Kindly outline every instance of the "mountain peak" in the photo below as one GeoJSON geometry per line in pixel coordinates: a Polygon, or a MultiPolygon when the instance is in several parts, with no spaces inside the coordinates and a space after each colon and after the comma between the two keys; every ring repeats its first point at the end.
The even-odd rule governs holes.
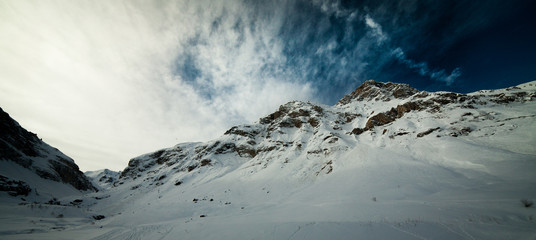
{"type": "Polygon", "coordinates": [[[419,92],[418,90],[411,87],[407,84],[403,84],[388,82],[387,83],[377,82],[373,80],[367,80],[355,90],[351,93],[342,98],[337,104],[341,106],[349,103],[354,99],[358,101],[373,100],[389,101],[394,98],[403,99],[411,96],[419,92]]]}

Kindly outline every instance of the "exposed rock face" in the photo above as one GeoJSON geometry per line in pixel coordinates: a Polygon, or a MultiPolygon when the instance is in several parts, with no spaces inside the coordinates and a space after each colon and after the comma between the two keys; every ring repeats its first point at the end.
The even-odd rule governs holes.
{"type": "Polygon", "coordinates": [[[59,151],[40,140],[37,135],[28,131],[23,128],[5,112],[0,107],[0,161],[10,161],[16,163],[22,167],[30,170],[42,178],[58,182],[62,182],[71,185],[78,190],[87,191],[85,190],[94,191],[96,189],[80,170],[73,160],[59,151]]]}
{"type": "MultiPolygon", "coordinates": [[[[145,181],[155,185],[160,184],[158,172],[171,168],[179,175],[190,175],[206,171],[214,168],[228,165],[230,161],[235,163],[248,164],[250,168],[266,168],[271,160],[279,158],[288,151],[309,155],[310,159],[318,159],[318,162],[310,161],[315,172],[329,174],[334,167],[325,165],[330,161],[325,159],[331,152],[336,150],[333,146],[344,148],[344,141],[339,145],[339,136],[346,133],[340,126],[351,122],[362,115],[348,112],[336,112],[325,109],[321,106],[306,102],[293,101],[279,107],[277,111],[262,118],[255,124],[235,126],[226,131],[222,137],[216,140],[204,143],[190,143],[180,144],[174,147],[147,154],[131,159],[127,168],[122,172],[116,185],[121,185],[129,181],[143,177],[145,181]],[[290,131],[304,140],[289,138],[286,133],[290,131]],[[329,133],[324,129],[332,129],[334,133],[329,133]],[[308,144],[307,140],[314,141],[316,144],[308,144]]],[[[184,183],[180,180],[175,182],[184,183]]]]}
{"type": "Polygon", "coordinates": [[[448,92],[429,93],[414,89],[405,84],[387,83],[381,83],[370,80],[364,83],[353,92],[339,101],[338,106],[343,106],[355,101],[367,102],[373,100],[392,101],[391,96],[404,102],[392,108],[388,111],[378,113],[370,117],[363,128],[356,128],[351,132],[358,135],[377,126],[382,126],[390,123],[404,116],[404,114],[413,111],[426,111],[434,113],[440,112],[442,108],[450,104],[461,108],[474,109],[476,105],[485,105],[489,103],[504,104],[515,102],[531,101],[536,99],[535,93],[531,93],[520,91],[515,91],[520,89],[515,87],[505,89],[507,93],[489,94],[482,93],[491,93],[495,90],[488,90],[478,91],[482,94],[463,94],[448,92]]]}
{"type": "Polygon", "coordinates": [[[337,105],[344,105],[349,103],[353,100],[362,101],[372,101],[370,100],[379,101],[388,101],[394,98],[399,99],[403,99],[411,96],[419,92],[417,89],[412,88],[407,84],[387,83],[377,82],[373,80],[366,81],[353,92],[347,95],[340,100],[337,105]]]}
{"type": "Polygon", "coordinates": [[[0,191],[2,191],[6,192],[10,195],[13,196],[17,196],[21,195],[26,196],[31,192],[31,189],[25,182],[21,181],[11,180],[8,178],[4,176],[0,175],[0,191]]]}

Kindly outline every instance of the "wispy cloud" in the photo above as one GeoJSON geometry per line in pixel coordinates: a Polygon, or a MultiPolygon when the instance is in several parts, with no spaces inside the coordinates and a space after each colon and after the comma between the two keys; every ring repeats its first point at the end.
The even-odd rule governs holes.
{"type": "Polygon", "coordinates": [[[396,59],[410,68],[416,70],[421,76],[428,77],[437,81],[443,82],[447,85],[450,85],[462,74],[460,68],[456,68],[448,75],[445,69],[437,70],[430,70],[426,62],[416,62],[413,60],[407,58],[405,54],[401,48],[397,48],[392,51],[392,55],[396,57],[396,59]]]}
{"type": "Polygon", "coordinates": [[[206,1],[134,2],[52,2],[44,1],[34,2],[13,1],[1,3],[0,11],[0,83],[2,107],[25,126],[74,158],[85,170],[106,167],[122,169],[130,157],[186,141],[203,141],[219,136],[228,128],[235,124],[255,121],[290,99],[312,100],[313,90],[310,84],[292,78],[292,73],[281,67],[287,61],[282,51],[283,45],[277,38],[277,23],[256,17],[251,8],[239,1],[223,2],[206,1]]]}
{"type": "MultiPolygon", "coordinates": [[[[400,62],[404,64],[409,68],[415,70],[419,75],[441,82],[445,83],[447,86],[452,84],[462,73],[460,68],[455,68],[449,75],[445,69],[434,70],[430,69],[427,62],[418,62],[412,59],[408,58],[400,46],[393,49],[387,46],[386,53],[390,54],[396,58],[400,62]]],[[[367,14],[364,19],[367,26],[371,31],[372,35],[376,38],[379,44],[383,44],[389,40],[388,36],[383,32],[381,26],[376,22],[367,14]]]]}
{"type": "Polygon", "coordinates": [[[380,44],[384,42],[388,39],[387,35],[383,32],[381,26],[377,23],[367,14],[364,19],[367,26],[371,29],[372,33],[373,36],[377,38],[377,39],[380,44]]]}

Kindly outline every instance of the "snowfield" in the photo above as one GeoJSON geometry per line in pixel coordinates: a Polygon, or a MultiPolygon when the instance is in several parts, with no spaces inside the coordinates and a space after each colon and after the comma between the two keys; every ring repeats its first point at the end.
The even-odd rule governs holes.
{"type": "Polygon", "coordinates": [[[220,138],[204,143],[185,143],[134,158],[121,174],[108,171],[87,173],[101,191],[59,196],[56,203],[24,201],[0,192],[0,238],[7,239],[467,239],[536,239],[536,206],[526,206],[536,199],[536,81],[506,89],[481,91],[469,94],[429,93],[418,91],[406,85],[368,81],[333,107],[302,102],[290,102],[257,123],[233,127],[220,138]]]}

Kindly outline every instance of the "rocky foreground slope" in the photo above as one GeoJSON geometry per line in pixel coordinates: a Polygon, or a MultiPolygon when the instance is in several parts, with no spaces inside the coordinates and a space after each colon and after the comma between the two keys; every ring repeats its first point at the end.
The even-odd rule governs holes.
{"type": "Polygon", "coordinates": [[[80,170],[73,160],[58,150],[45,143],[34,134],[24,129],[4,111],[0,107],[0,191],[4,191],[11,196],[18,196],[30,199],[44,199],[63,196],[66,194],[80,194],[80,191],[95,191],[96,189],[92,184],[80,170]]]}
{"type": "MultiPolygon", "coordinates": [[[[0,231],[4,237],[14,239],[27,237],[65,239],[74,237],[89,239],[400,239],[535,239],[536,212],[531,203],[536,199],[536,147],[536,81],[505,89],[480,91],[468,94],[420,91],[403,84],[368,81],[333,106],[294,101],[283,105],[279,109],[255,123],[232,127],[219,138],[203,143],[185,143],[133,158],[121,173],[93,172],[93,179],[101,180],[102,191],[80,197],[79,207],[94,218],[62,225],[60,220],[48,218],[49,223],[34,228],[43,233],[30,233],[24,228],[18,231],[0,231]],[[60,224],[62,229],[54,230],[60,224]]],[[[56,208],[54,212],[66,211],[63,220],[83,216],[56,208]]],[[[38,213],[45,215],[52,211],[44,209],[38,213]]],[[[26,217],[15,218],[20,222],[28,221],[26,217]]]]}

